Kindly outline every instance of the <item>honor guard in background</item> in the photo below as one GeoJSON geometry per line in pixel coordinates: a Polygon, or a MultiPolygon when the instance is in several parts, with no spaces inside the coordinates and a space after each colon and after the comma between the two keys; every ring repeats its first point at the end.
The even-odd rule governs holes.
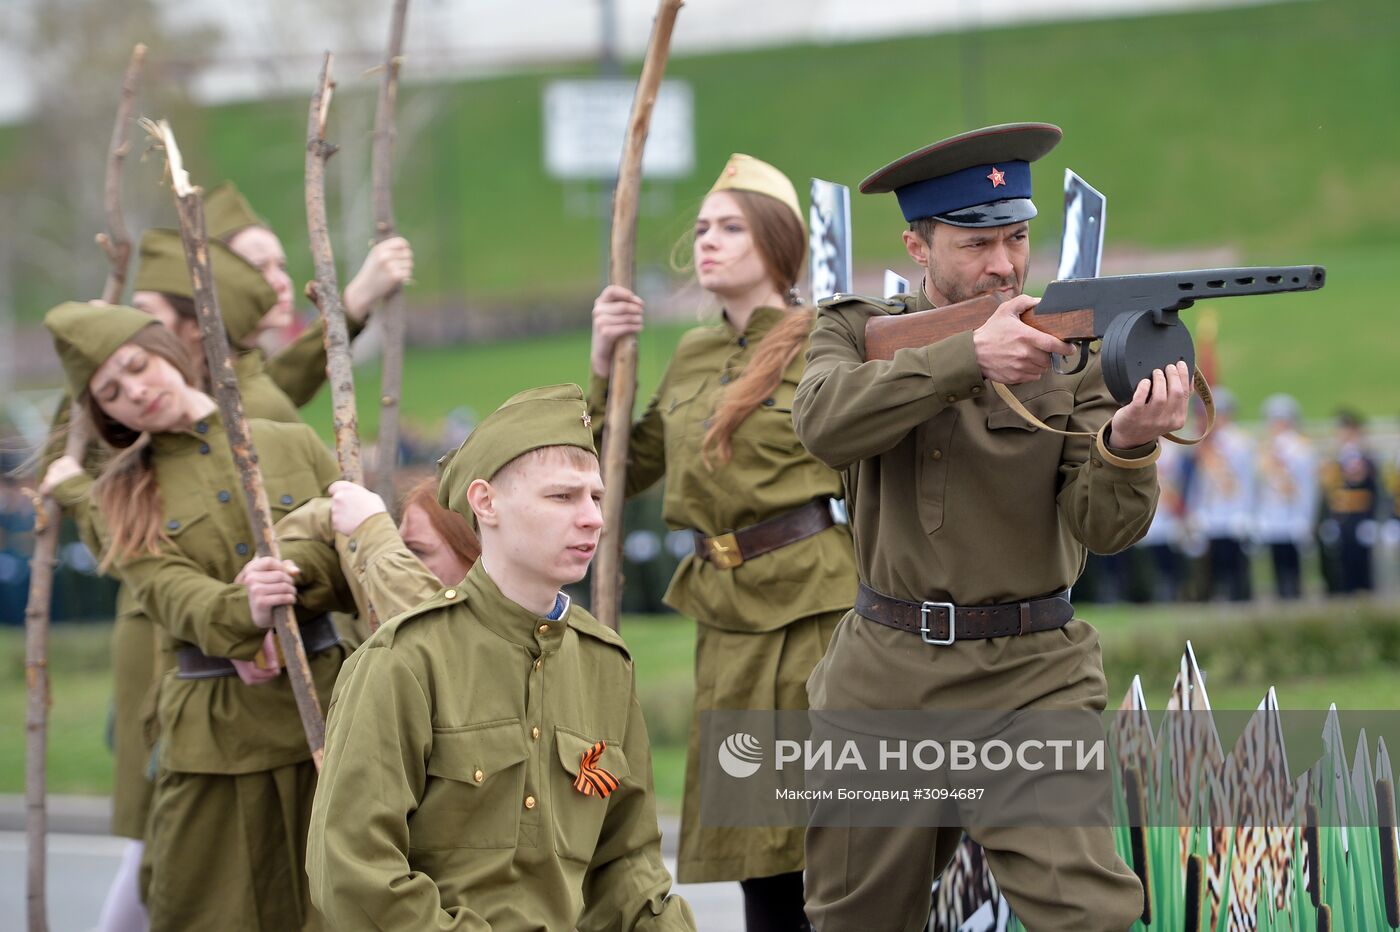
{"type": "MultiPolygon", "coordinates": [[[[807,685],[813,710],[1103,710],[1107,689],[1095,629],[1075,616],[1067,594],[1084,565],[1086,549],[1110,554],[1130,546],[1146,532],[1157,500],[1156,439],[1184,424],[1191,377],[1182,363],[1141,382],[1131,403],[1120,409],[1104,384],[1096,353],[1076,375],[1051,372],[1051,353],[1073,354],[1074,348],[1018,319],[1039,300],[1024,294],[1032,217],[1030,164],[1059,142],[1061,130],[1047,124],[1011,124],[969,132],[921,149],[878,171],[861,185],[863,193],[894,192],[909,227],[903,234],[906,250],[926,275],[914,293],[886,300],[837,295],[822,303],[793,413],[798,436],[817,458],[843,471],[860,580],[856,608],[845,617],[807,685]],[[942,307],[989,292],[1003,302],[983,326],[925,347],[900,349],[887,361],[865,361],[864,324],[873,317],[942,307]],[[1065,437],[1028,424],[992,392],[990,381],[1003,382],[1045,424],[1100,435],[1065,437]]],[[[917,930],[928,921],[931,883],[951,857],[963,831],[959,828],[822,826],[820,802],[807,836],[807,912],[817,930],[917,930]]],[[[1110,825],[1075,828],[967,826],[1016,914],[1036,932],[1125,930],[1142,912],[1142,886],[1117,855],[1110,825]]]]}
{"type": "Polygon", "coordinates": [[[1263,409],[1267,433],[1259,448],[1255,537],[1269,549],[1274,575],[1276,594],[1281,599],[1296,599],[1302,596],[1302,554],[1311,540],[1318,502],[1319,480],[1317,458],[1310,441],[1298,431],[1301,409],[1292,396],[1278,393],[1265,400],[1263,409]]]}
{"type": "MultiPolygon", "coordinates": [[[[689,739],[677,874],[682,882],[740,881],[748,932],[803,929],[804,830],[801,826],[731,827],[702,824],[701,787],[716,758],[700,748],[701,715],[708,710],[805,710],[805,683],[854,597],[856,577],[849,529],[833,521],[830,505],[841,493],[840,476],[805,450],[793,431],[791,410],[814,320],[813,309],[799,305],[795,285],[808,247],[799,201],[791,181],[776,168],[746,154],[733,154],[700,207],[694,229],[693,255],[697,281],[722,308],[718,319],[686,332],[643,416],[630,427],[626,481],[628,495],[666,479],[663,516],[670,528],[689,531],[695,551],[682,560],[666,593],[666,603],[696,621],[695,700],[689,739]]],[[[642,301],[628,290],[610,285],[594,303],[590,411],[595,438],[602,432],[612,348],[618,337],[642,328],[642,301]]]]}
{"type": "Polygon", "coordinates": [[[626,644],[559,591],[585,575],[600,536],[602,483],[582,391],[566,385],[521,392],[484,420],[444,466],[438,502],[476,523],[482,556],[458,585],[443,589],[424,605],[385,623],[352,658],[339,681],[328,715],[326,757],[314,811],[307,865],[313,900],[336,930],[693,930],[689,905],[670,893],[671,878],[662,860],[647,736],[626,644]]]}
{"type": "Polygon", "coordinates": [[[1254,484],[1257,465],[1253,440],[1233,423],[1235,400],[1228,390],[1218,387],[1214,392],[1216,415],[1215,429],[1196,447],[1196,462],[1187,491],[1188,522],[1193,533],[1204,539],[1207,545],[1208,583],[1206,598],[1242,602],[1251,599],[1250,559],[1248,553],[1255,506],[1254,484]]]}
{"type": "Polygon", "coordinates": [[[1341,594],[1369,592],[1374,588],[1372,558],[1377,535],[1377,519],[1380,507],[1380,484],[1376,463],[1366,444],[1364,421],[1359,413],[1344,409],[1337,416],[1337,451],[1334,459],[1323,466],[1324,517],[1318,533],[1331,556],[1331,591],[1341,594]]]}

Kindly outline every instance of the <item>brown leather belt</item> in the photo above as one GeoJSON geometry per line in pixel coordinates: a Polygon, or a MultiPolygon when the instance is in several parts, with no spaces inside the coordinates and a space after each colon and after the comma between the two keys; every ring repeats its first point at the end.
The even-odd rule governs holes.
{"type": "MultiPolygon", "coordinates": [[[[238,674],[230,659],[206,655],[197,646],[187,645],[178,649],[176,653],[177,669],[177,679],[202,679],[234,676],[238,674]]],[[[308,657],[329,649],[339,644],[341,640],[330,614],[324,614],[299,625],[302,641],[308,657]]]]}
{"type": "Polygon", "coordinates": [[[853,609],[864,618],[897,629],[919,634],[926,643],[945,646],[964,639],[981,639],[1018,635],[1061,628],[1073,618],[1074,612],[1067,589],[1053,596],[1014,603],[972,606],[961,606],[939,601],[911,602],[882,595],[861,582],[853,609]]]}
{"type": "Polygon", "coordinates": [[[831,498],[820,498],[780,515],[741,529],[708,538],[699,531],[692,531],[696,556],[722,569],[732,569],[753,558],[815,535],[834,524],[830,509],[831,498]]]}

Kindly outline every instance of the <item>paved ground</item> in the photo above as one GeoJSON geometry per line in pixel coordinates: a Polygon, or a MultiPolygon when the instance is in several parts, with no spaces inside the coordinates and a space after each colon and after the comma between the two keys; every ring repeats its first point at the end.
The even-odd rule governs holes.
{"type": "MultiPolygon", "coordinates": [[[[50,805],[48,904],[50,932],[89,932],[94,926],[126,842],[106,834],[109,805],[107,800],[82,797],[55,797],[50,805]]],[[[0,796],[0,927],[21,929],[25,908],[26,860],[23,799],[15,796],[0,796]]],[[[737,883],[683,885],[677,888],[695,910],[699,928],[711,932],[743,932],[741,895],[737,883]]],[[[675,871],[675,840],[678,836],[678,823],[673,819],[662,819],[663,845],[669,869],[675,871]]]]}

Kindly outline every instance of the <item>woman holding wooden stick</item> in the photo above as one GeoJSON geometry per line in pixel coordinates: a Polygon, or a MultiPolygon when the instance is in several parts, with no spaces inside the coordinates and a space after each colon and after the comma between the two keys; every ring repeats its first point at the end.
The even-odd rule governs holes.
{"type": "MultiPolygon", "coordinates": [[[[231,345],[238,349],[235,367],[247,416],[289,421],[299,420],[298,410],[312,400],[326,381],[326,355],[323,329],[319,321],[269,359],[257,345],[263,335],[285,328],[293,319],[293,291],[280,240],[251,209],[231,183],[225,182],[212,190],[205,201],[212,265],[217,284],[236,283],[242,293],[253,293],[260,278],[259,303],[267,303],[254,318],[224,312],[231,345]]],[[[148,230],[142,237],[132,305],[158,317],[184,341],[194,363],[203,371],[203,355],[191,285],[178,230],[148,230]]],[[[398,237],[375,246],[344,292],[347,325],[352,339],[362,331],[373,306],[412,276],[413,256],[407,241],[398,237]]]]}
{"type": "MultiPolygon", "coordinates": [[[[795,188],[776,167],[737,153],[730,160],[699,209],[694,228],[693,258],[698,281],[723,307],[718,321],[686,333],[642,418],[631,426],[625,489],[630,496],[667,477],[663,513],[669,527],[691,530],[696,550],[679,565],[666,596],[666,603],[697,620],[695,715],[691,725],[677,877],[680,882],[741,881],[749,931],[805,929],[802,880],[803,828],[718,828],[699,824],[701,767],[714,764],[710,752],[699,753],[699,712],[718,709],[805,710],[805,682],[855,595],[856,577],[849,532],[832,518],[831,501],[842,493],[839,476],[806,453],[792,430],[791,408],[815,314],[798,303],[795,286],[806,250],[804,226],[795,188]]],[[[643,301],[627,289],[609,285],[593,307],[592,373],[589,408],[595,433],[602,429],[612,348],[618,338],[641,330],[643,301]]]]}
{"type": "MultiPolygon", "coordinates": [[[[149,770],[155,734],[155,688],[164,670],[157,665],[158,643],[155,627],[127,586],[118,587],[111,644],[113,691],[110,735],[113,754],[112,834],[131,840],[109,892],[97,928],[99,932],[143,932],[147,920],[139,896],[137,867],[141,860],[153,786],[149,770]]],[[[162,322],[187,352],[199,385],[204,386],[204,357],[195,315],[189,274],[177,233],[151,230],[142,237],[133,304],[162,322]]],[[[277,302],[276,294],[257,271],[217,242],[210,247],[216,266],[216,288],[231,342],[236,343],[253,332],[277,302]]],[[[65,393],[48,453],[46,487],[58,487],[57,502],[76,520],[81,536],[95,554],[102,551],[87,508],[94,478],[99,473],[108,448],[94,440],[83,471],[74,459],[58,461],[70,402],[65,393]]],[[[295,408],[265,372],[243,384],[251,416],[279,420],[296,420],[295,408]]]]}
{"type": "MultiPolygon", "coordinates": [[[[294,290],[286,266],[286,256],[281,240],[230,181],[211,188],[204,200],[207,233],[212,242],[217,240],[260,272],[277,296],[277,301],[260,327],[259,333],[278,331],[294,320],[294,290]]],[[[414,263],[412,248],[406,238],[395,236],[373,245],[355,276],[343,290],[342,299],[351,340],[365,329],[370,312],[390,294],[412,278],[414,263]]],[[[272,380],[282,387],[297,408],[309,402],[325,381],[326,360],[322,325],[318,320],[293,342],[264,363],[262,351],[254,347],[241,354],[235,366],[241,385],[264,366],[272,380]]]]}
{"type": "MultiPolygon", "coordinates": [[[[282,555],[300,568],[294,593],[235,583],[254,549],[229,443],[213,400],[198,388],[182,345],[150,316],[134,309],[69,303],[45,316],[73,392],[112,451],[89,501],[73,505],[98,530],[104,569],[115,574],[163,631],[162,646],[173,662],[159,689],[159,772],[147,834],[145,897],[153,929],[227,928],[276,930],[300,928],[311,917],[302,867],[315,772],[292,693],[282,683],[271,629],[273,605],[295,601],[317,691],[325,704],[347,650],[325,612],[349,601],[338,561],[328,548],[287,546],[282,555]]],[[[320,494],[339,476],[333,458],[308,426],[249,420],[273,512],[284,512],[320,494]]],[[[64,485],[89,481],[62,459],[51,466],[44,485],[69,502],[64,485]]]]}

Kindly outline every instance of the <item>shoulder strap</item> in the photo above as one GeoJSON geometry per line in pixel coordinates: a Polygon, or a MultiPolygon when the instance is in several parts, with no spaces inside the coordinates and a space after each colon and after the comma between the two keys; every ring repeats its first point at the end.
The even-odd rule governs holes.
{"type": "MultiPolygon", "coordinates": [[[[1109,461],[1119,465],[1130,462],[1134,465],[1146,465],[1156,459],[1160,449],[1144,462],[1137,460],[1127,461],[1110,453],[1101,439],[1108,422],[1096,432],[1060,430],[1049,426],[1038,418],[1002,383],[992,382],[992,387],[1007,406],[1032,425],[1058,435],[1096,437],[1101,452],[1109,461]]],[[[1165,434],[1163,438],[1182,445],[1195,445],[1209,435],[1215,423],[1215,409],[1212,393],[1206,380],[1198,367],[1193,375],[1193,391],[1200,396],[1206,412],[1206,425],[1201,435],[1192,439],[1186,439],[1174,433],[1165,434]]]]}

